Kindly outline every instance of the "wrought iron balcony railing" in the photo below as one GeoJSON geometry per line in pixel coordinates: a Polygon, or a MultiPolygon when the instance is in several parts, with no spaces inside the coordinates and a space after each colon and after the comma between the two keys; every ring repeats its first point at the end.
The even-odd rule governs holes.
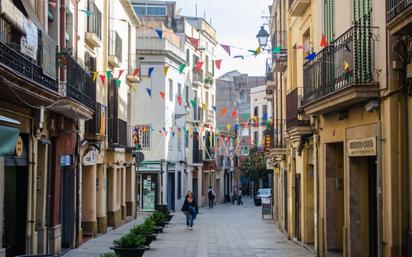
{"type": "Polygon", "coordinates": [[[109,145],[113,147],[126,148],[127,146],[127,134],[128,126],[127,122],[117,118],[109,118],[108,121],[108,137],[109,145]]]}
{"type": "MultiPolygon", "coordinates": [[[[34,82],[44,88],[58,93],[59,91],[57,80],[45,74],[44,69],[46,66],[50,69],[50,73],[55,75],[57,68],[55,64],[55,59],[42,67],[41,63],[48,62],[48,59],[44,59],[43,54],[46,50],[49,57],[56,55],[56,48],[51,45],[50,49],[45,49],[46,46],[43,47],[39,44],[38,56],[42,56],[42,62],[38,61],[32,59],[20,52],[21,47],[20,40],[15,38],[17,35],[13,34],[12,26],[4,20],[0,18],[0,65],[1,65],[29,81],[34,82]]],[[[41,43],[43,36],[41,31],[39,31],[39,43],[41,43]]]]}
{"type": "Polygon", "coordinates": [[[293,127],[309,125],[309,120],[303,120],[299,118],[300,110],[299,110],[301,103],[300,104],[301,98],[301,97],[298,93],[298,88],[296,88],[286,96],[286,117],[287,115],[286,124],[286,128],[289,129],[293,127]]]}
{"type": "Polygon", "coordinates": [[[412,4],[412,0],[386,0],[387,10],[387,21],[389,21],[394,18],[412,4]]]}
{"type": "Polygon", "coordinates": [[[374,76],[374,39],[371,27],[353,27],[346,32],[317,54],[315,58],[305,63],[303,68],[304,72],[304,88],[303,105],[306,105],[352,85],[367,85],[376,84],[374,76]]]}
{"type": "Polygon", "coordinates": [[[70,99],[74,100],[83,105],[91,109],[95,108],[93,98],[94,93],[93,90],[95,90],[94,83],[91,75],[82,68],[71,55],[67,54],[61,54],[62,64],[66,66],[67,83],[66,84],[66,96],[70,99]]]}

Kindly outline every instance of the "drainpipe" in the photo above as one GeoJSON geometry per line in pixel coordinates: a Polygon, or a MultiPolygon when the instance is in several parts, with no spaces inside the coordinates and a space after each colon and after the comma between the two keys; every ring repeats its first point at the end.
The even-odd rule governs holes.
{"type": "MultiPolygon", "coordinates": [[[[31,150],[31,154],[29,154],[29,179],[28,177],[29,185],[30,203],[29,215],[27,220],[29,224],[31,236],[30,237],[30,245],[29,252],[32,254],[36,254],[34,251],[35,239],[34,234],[35,236],[35,228],[36,220],[35,222],[36,198],[36,193],[35,189],[36,183],[36,164],[37,144],[37,140],[35,134],[34,136],[30,137],[31,145],[32,145],[31,150]]],[[[30,121],[31,129],[32,133],[35,133],[33,120],[30,121]]]]}
{"type": "Polygon", "coordinates": [[[381,113],[379,109],[379,115],[378,113],[379,120],[377,126],[377,164],[377,182],[376,180],[377,186],[377,190],[376,194],[377,200],[377,216],[378,220],[377,225],[377,229],[378,253],[378,257],[382,257],[383,255],[382,243],[383,241],[383,230],[382,203],[382,153],[383,155],[382,148],[382,132],[381,113]]]}

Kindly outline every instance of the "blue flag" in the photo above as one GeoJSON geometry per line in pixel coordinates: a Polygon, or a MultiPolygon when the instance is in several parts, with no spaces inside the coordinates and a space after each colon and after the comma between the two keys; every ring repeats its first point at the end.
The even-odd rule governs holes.
{"type": "Polygon", "coordinates": [[[150,88],[146,88],[148,95],[151,96],[151,89],[150,88]]]}
{"type": "Polygon", "coordinates": [[[148,70],[148,75],[150,78],[154,70],[154,67],[150,67],[148,70]]]}
{"type": "Polygon", "coordinates": [[[156,29],[155,30],[158,35],[160,39],[162,39],[163,31],[164,30],[156,29]]]}

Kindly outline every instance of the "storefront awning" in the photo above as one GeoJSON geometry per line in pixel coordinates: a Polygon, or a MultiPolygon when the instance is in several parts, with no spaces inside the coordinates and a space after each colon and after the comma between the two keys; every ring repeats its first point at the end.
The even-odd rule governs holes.
{"type": "Polygon", "coordinates": [[[9,156],[13,154],[15,150],[16,145],[16,141],[20,133],[20,122],[16,120],[11,119],[7,117],[3,116],[0,115],[0,156],[9,156]]]}

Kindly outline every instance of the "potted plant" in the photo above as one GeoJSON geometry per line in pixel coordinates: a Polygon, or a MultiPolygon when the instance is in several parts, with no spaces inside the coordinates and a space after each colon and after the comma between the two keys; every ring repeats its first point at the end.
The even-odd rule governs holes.
{"type": "Polygon", "coordinates": [[[166,220],[166,215],[158,211],[156,211],[150,216],[150,220],[151,219],[155,222],[156,226],[159,226],[164,227],[168,222],[166,220]]]}
{"type": "Polygon", "coordinates": [[[115,252],[117,254],[121,257],[142,257],[144,253],[144,251],[148,249],[144,244],[146,238],[142,235],[137,235],[133,233],[128,233],[123,236],[119,239],[113,242],[114,246],[112,248],[115,252]]]}
{"type": "Polygon", "coordinates": [[[152,241],[155,240],[157,235],[155,234],[154,233],[154,227],[153,223],[149,222],[147,223],[142,223],[144,224],[134,226],[130,231],[130,233],[135,235],[138,236],[140,235],[144,237],[145,239],[144,245],[147,246],[149,246],[152,241]]]}

